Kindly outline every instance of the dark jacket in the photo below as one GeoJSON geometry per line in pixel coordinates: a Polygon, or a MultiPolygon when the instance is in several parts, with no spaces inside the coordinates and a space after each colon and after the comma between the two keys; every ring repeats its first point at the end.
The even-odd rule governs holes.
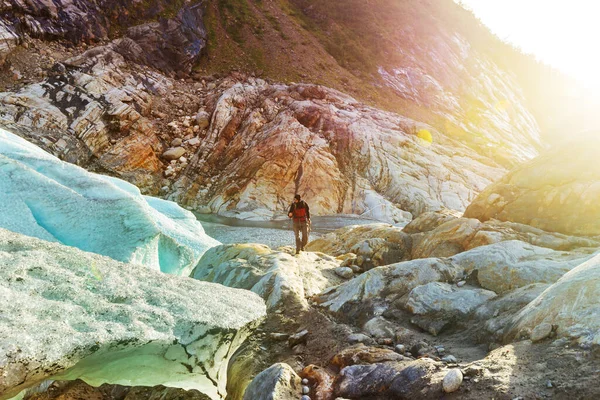
{"type": "Polygon", "coordinates": [[[306,217],[309,221],[310,219],[310,212],[308,204],[302,200],[301,200],[297,203],[292,203],[289,209],[288,214],[291,213],[293,214],[295,209],[298,208],[305,208],[306,210],[306,217]]]}

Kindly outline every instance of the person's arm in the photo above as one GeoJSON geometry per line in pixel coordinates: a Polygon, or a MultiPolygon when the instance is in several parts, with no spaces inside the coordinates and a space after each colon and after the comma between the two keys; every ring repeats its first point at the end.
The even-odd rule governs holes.
{"type": "Polygon", "coordinates": [[[306,210],[307,218],[310,222],[310,210],[308,204],[305,202],[306,210]]]}
{"type": "Polygon", "coordinates": [[[294,203],[293,202],[290,206],[288,213],[288,217],[291,218],[292,218],[293,214],[294,203]]]}

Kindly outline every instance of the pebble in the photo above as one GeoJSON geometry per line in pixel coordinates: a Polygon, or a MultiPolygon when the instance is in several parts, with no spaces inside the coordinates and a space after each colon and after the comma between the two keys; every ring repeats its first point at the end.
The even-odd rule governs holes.
{"type": "Polygon", "coordinates": [[[311,400],[311,398],[309,396],[305,395],[304,394],[301,398],[301,400],[311,400]]]}
{"type": "Polygon", "coordinates": [[[346,279],[350,279],[354,277],[354,273],[352,269],[348,267],[339,267],[335,268],[335,273],[339,276],[346,279]]]}
{"type": "Polygon", "coordinates": [[[395,351],[400,354],[404,354],[406,351],[406,349],[404,345],[403,344],[399,344],[395,346],[395,351]]]}
{"type": "Polygon", "coordinates": [[[443,362],[455,364],[458,362],[455,356],[451,355],[446,355],[448,356],[445,356],[441,359],[443,362]]]}
{"type": "Polygon", "coordinates": [[[289,337],[288,343],[290,347],[293,347],[298,344],[306,341],[307,335],[308,337],[309,331],[307,330],[303,330],[289,337]]]}
{"type": "Polygon", "coordinates": [[[306,395],[307,394],[311,391],[310,390],[308,386],[302,386],[302,394],[306,395]]]}
{"type": "Polygon", "coordinates": [[[288,340],[290,336],[289,334],[281,333],[270,333],[270,338],[276,341],[283,341],[288,340]]]}
{"type": "Polygon", "coordinates": [[[546,387],[549,388],[553,388],[553,385],[551,381],[549,379],[546,383],[546,387]]]}
{"type": "Polygon", "coordinates": [[[181,146],[182,142],[182,139],[180,138],[175,138],[171,143],[171,147],[177,147],[181,146]]]}
{"type": "Polygon", "coordinates": [[[460,369],[451,369],[446,375],[443,380],[442,384],[444,392],[451,393],[459,389],[462,383],[463,379],[463,375],[460,369]]]}
{"type": "Polygon", "coordinates": [[[360,333],[353,333],[355,334],[350,334],[347,338],[348,342],[353,343],[360,343],[371,342],[372,340],[370,337],[364,334],[360,333]]]}
{"type": "Polygon", "coordinates": [[[302,379],[302,385],[308,385],[309,381],[307,378],[303,378],[305,379],[302,379]]]}
{"type": "Polygon", "coordinates": [[[534,328],[531,334],[531,338],[532,342],[535,342],[540,341],[546,338],[551,334],[552,330],[552,325],[548,323],[541,323],[534,328]]]}
{"type": "Polygon", "coordinates": [[[393,340],[390,338],[381,338],[377,340],[377,343],[380,345],[384,345],[391,346],[393,344],[393,340]]]}
{"type": "Polygon", "coordinates": [[[462,280],[464,281],[461,281],[457,282],[457,286],[460,287],[464,286],[466,283],[466,281],[462,280]]]}

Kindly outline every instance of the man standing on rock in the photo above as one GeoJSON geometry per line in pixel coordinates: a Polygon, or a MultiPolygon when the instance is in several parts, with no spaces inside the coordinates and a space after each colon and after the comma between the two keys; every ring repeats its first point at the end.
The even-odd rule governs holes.
{"type": "Polygon", "coordinates": [[[296,254],[300,254],[300,251],[304,251],[304,248],[308,242],[308,237],[310,225],[310,212],[308,204],[302,200],[300,195],[296,193],[294,200],[289,209],[288,213],[288,217],[293,219],[293,227],[296,243],[296,254]],[[302,233],[302,238],[300,238],[300,230],[302,233]]]}

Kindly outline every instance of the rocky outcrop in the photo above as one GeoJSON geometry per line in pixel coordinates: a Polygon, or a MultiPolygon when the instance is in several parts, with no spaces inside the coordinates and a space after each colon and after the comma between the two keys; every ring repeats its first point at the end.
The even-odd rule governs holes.
{"type": "Polygon", "coordinates": [[[347,309],[353,305],[359,308],[363,305],[368,306],[369,302],[375,300],[382,302],[388,301],[404,296],[417,287],[432,282],[452,282],[462,278],[463,272],[460,267],[440,259],[431,258],[410,261],[377,268],[371,270],[319,296],[319,303],[333,312],[348,311],[347,309]]]}
{"type": "Polygon", "coordinates": [[[565,337],[578,340],[582,344],[600,344],[600,328],[598,314],[600,307],[598,296],[600,289],[600,271],[599,267],[600,255],[595,257],[571,270],[555,283],[549,287],[534,300],[521,310],[514,318],[506,334],[507,340],[514,340],[525,332],[530,335],[539,325],[548,324],[555,329],[558,336],[565,337]]]}
{"type": "MultiPolygon", "coordinates": [[[[558,260],[555,250],[567,250],[572,251],[579,248],[594,248],[600,245],[598,240],[549,232],[521,224],[491,220],[484,223],[472,218],[459,218],[444,212],[427,212],[416,218],[404,228],[383,224],[372,224],[357,226],[348,226],[327,234],[307,244],[307,250],[322,252],[347,259],[343,265],[356,266],[361,270],[368,270],[374,267],[420,258],[437,257],[449,257],[460,254],[466,257],[474,256],[478,262],[485,259],[479,252],[463,252],[495,243],[500,245],[489,249],[501,250],[505,260],[500,261],[490,254],[490,263],[496,266],[498,262],[507,262],[507,268],[513,271],[509,259],[545,254],[550,254],[553,260],[558,260]],[[512,246],[508,244],[499,244],[505,242],[513,242],[512,246]],[[526,247],[531,253],[527,255],[526,247]]],[[[532,278],[532,283],[542,278],[546,266],[539,257],[537,267],[533,264],[520,271],[524,274],[526,270],[537,276],[532,278]]],[[[549,270],[559,269],[548,278],[554,281],[574,265],[568,266],[553,261],[548,264],[549,270]]],[[[573,258],[583,258],[582,253],[573,258]]],[[[571,254],[565,253],[567,259],[571,254]]]]}
{"type": "Polygon", "coordinates": [[[132,74],[120,71],[125,62],[123,57],[107,48],[98,48],[65,62],[69,67],[59,64],[63,71],[41,82],[27,86],[15,93],[9,92],[0,93],[1,114],[5,127],[41,146],[53,154],[67,161],[88,167],[95,163],[101,168],[111,171],[143,188],[151,188],[157,185],[162,167],[157,155],[162,148],[149,120],[141,115],[147,113],[152,103],[151,93],[165,93],[170,86],[164,77],[156,73],[132,74]]]}
{"type": "Polygon", "coordinates": [[[308,200],[314,214],[344,213],[365,215],[397,223],[407,223],[412,215],[445,207],[462,210],[481,189],[496,178],[502,169],[427,125],[362,105],[352,98],[334,90],[312,85],[271,85],[261,80],[252,80],[236,84],[221,93],[216,103],[208,132],[184,174],[178,181],[172,198],[201,211],[246,219],[265,219],[279,215],[297,191],[308,200]],[[419,129],[431,130],[436,139],[431,144],[416,135],[419,129]]]}
{"type": "MultiPolygon", "coordinates": [[[[425,258],[402,262],[372,269],[347,282],[320,294],[317,299],[320,305],[335,313],[367,315],[375,309],[379,311],[396,308],[402,308],[417,314],[429,309],[433,312],[440,307],[452,307],[456,304],[469,308],[455,313],[458,319],[470,318],[470,313],[491,298],[490,294],[504,294],[516,289],[536,283],[553,283],[565,273],[590,258],[589,252],[583,251],[570,253],[535,247],[526,243],[515,241],[506,241],[476,248],[448,258],[425,258]],[[454,283],[464,285],[467,279],[486,290],[482,291],[478,288],[456,288],[445,284],[454,283]],[[416,307],[417,297],[427,304],[416,307]],[[472,307],[467,307],[470,299],[474,299],[472,307]],[[414,296],[412,303],[408,300],[414,296]],[[481,298],[485,301],[474,301],[481,298]]],[[[446,321],[443,326],[452,318],[444,319],[438,316],[425,319],[446,321]]],[[[438,332],[440,328],[431,328],[438,332]]]]}
{"type": "Polygon", "coordinates": [[[273,310],[279,307],[286,307],[304,309],[308,307],[307,298],[314,296],[329,287],[339,284],[342,280],[335,272],[335,268],[339,266],[339,261],[323,254],[303,252],[296,257],[288,252],[271,250],[268,246],[256,244],[234,244],[217,246],[207,251],[192,272],[191,277],[199,280],[224,284],[231,287],[251,290],[265,299],[268,308],[273,310]]]}
{"type": "Polygon", "coordinates": [[[538,283],[554,283],[566,273],[593,256],[588,253],[579,251],[571,252],[559,252],[546,248],[539,247],[518,241],[506,241],[490,245],[479,247],[452,257],[452,261],[462,266],[468,275],[476,271],[477,281],[481,287],[488,289],[500,294],[525,286],[538,283]]]}
{"type": "Polygon", "coordinates": [[[0,129],[0,200],[3,205],[0,215],[0,227],[45,240],[57,242],[107,256],[122,262],[134,262],[169,273],[187,275],[207,249],[220,243],[205,234],[201,225],[192,214],[173,203],[155,198],[142,196],[138,188],[122,180],[87,172],[81,168],[61,161],[19,137],[0,129]]]}
{"type": "Polygon", "coordinates": [[[109,258],[0,229],[0,296],[3,306],[3,316],[0,322],[0,399],[11,398],[20,391],[45,379],[70,380],[81,377],[94,386],[106,383],[146,386],[162,385],[199,390],[214,399],[224,396],[228,359],[250,332],[250,328],[266,313],[264,303],[256,294],[198,281],[161,274],[139,265],[120,263],[109,258]]]}
{"type": "Polygon", "coordinates": [[[412,322],[434,335],[439,334],[442,329],[455,320],[465,318],[475,309],[490,300],[497,296],[494,292],[487,290],[465,286],[459,287],[446,283],[436,282],[430,282],[430,283],[416,287],[409,293],[406,305],[407,310],[416,316],[412,322]]]}
{"type": "Polygon", "coordinates": [[[117,52],[133,62],[154,67],[166,72],[181,71],[190,73],[194,63],[198,61],[206,45],[207,35],[203,21],[204,13],[201,3],[192,5],[174,4],[160,0],[153,1],[149,4],[132,1],[105,0],[81,2],[39,0],[24,2],[10,0],[5,3],[0,11],[0,41],[0,56],[9,52],[21,37],[29,36],[50,39],[66,39],[74,43],[87,42],[95,42],[106,40],[117,31],[126,30],[124,36],[114,41],[110,46],[117,52]],[[177,15],[166,19],[163,14],[171,14],[174,8],[177,15]],[[140,24],[143,20],[155,20],[159,21],[140,24]]]}
{"type": "Polygon", "coordinates": [[[566,144],[545,153],[529,163],[519,166],[481,193],[465,212],[465,216],[485,221],[492,218],[500,220],[517,222],[529,225],[551,232],[559,232],[572,235],[593,236],[600,234],[600,212],[597,199],[599,194],[600,169],[597,162],[597,156],[600,146],[594,136],[590,134],[578,137],[577,141],[566,144]]]}

